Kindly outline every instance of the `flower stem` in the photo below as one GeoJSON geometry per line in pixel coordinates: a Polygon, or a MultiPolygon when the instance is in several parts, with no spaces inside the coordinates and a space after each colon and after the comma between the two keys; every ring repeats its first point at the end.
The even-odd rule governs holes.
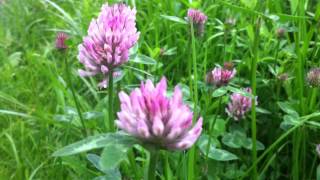
{"type": "Polygon", "coordinates": [[[159,152],[156,150],[152,150],[150,151],[149,164],[148,171],[148,175],[146,180],[155,180],[156,178],[156,165],[158,160],[159,152]]]}
{"type": "Polygon", "coordinates": [[[217,110],[213,121],[210,125],[209,130],[209,136],[208,143],[206,151],[206,161],[208,161],[208,156],[212,141],[212,133],[214,129],[215,124],[217,119],[218,114],[220,111],[220,109],[222,101],[222,97],[223,96],[219,97],[219,102],[217,110]]]}
{"type": "Polygon", "coordinates": [[[81,112],[79,103],[77,98],[72,84],[71,81],[70,73],[69,69],[69,65],[67,59],[67,57],[69,56],[65,55],[65,71],[67,79],[67,83],[71,91],[75,105],[76,105],[76,109],[81,122],[82,128],[82,132],[84,137],[88,136],[87,135],[87,131],[83,117],[81,112]]]}
{"type": "Polygon", "coordinates": [[[114,130],[113,113],[113,105],[114,107],[113,100],[113,69],[111,69],[109,73],[108,80],[108,97],[109,95],[108,100],[109,104],[108,106],[109,110],[108,115],[108,121],[109,131],[113,132],[114,130]]]}
{"type": "MultiPolygon", "coordinates": [[[[259,41],[260,23],[260,19],[258,16],[255,29],[254,41],[253,46],[253,53],[251,69],[251,86],[254,97],[256,96],[256,72],[257,68],[258,52],[259,41]]],[[[252,105],[251,120],[251,124],[252,144],[252,162],[256,162],[257,161],[257,157],[256,138],[256,131],[257,133],[256,126],[256,102],[255,98],[252,98],[252,105]]],[[[252,178],[253,180],[257,180],[258,178],[257,168],[257,164],[254,164],[253,167],[253,171],[252,178]]]]}
{"type": "MultiPolygon", "coordinates": [[[[193,93],[194,110],[193,121],[194,123],[197,117],[197,111],[198,97],[197,78],[197,70],[196,51],[196,46],[195,41],[194,28],[193,23],[190,23],[191,29],[192,52],[193,70],[193,83],[190,84],[193,84],[193,93]]],[[[194,180],[195,178],[194,170],[195,158],[195,147],[192,147],[189,152],[188,157],[188,180],[194,180]]],[[[190,79],[192,83],[192,78],[190,78],[190,79]]]]}

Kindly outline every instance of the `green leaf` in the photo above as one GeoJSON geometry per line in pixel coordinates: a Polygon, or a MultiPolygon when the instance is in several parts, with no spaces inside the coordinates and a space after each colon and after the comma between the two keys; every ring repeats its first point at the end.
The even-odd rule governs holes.
{"type": "MultiPolygon", "coordinates": [[[[226,145],[232,148],[240,148],[242,147],[247,149],[250,150],[252,149],[252,139],[246,136],[247,135],[242,132],[238,131],[232,131],[232,133],[229,133],[225,135],[222,139],[222,142],[226,145]]],[[[261,142],[257,141],[257,150],[264,150],[265,148],[263,144],[261,142]]]]}
{"type": "Polygon", "coordinates": [[[271,114],[271,112],[267,110],[260,107],[256,107],[256,112],[264,114],[271,114]]]}
{"type": "Polygon", "coordinates": [[[229,161],[238,159],[238,157],[234,154],[222,149],[218,149],[212,146],[209,151],[208,157],[214,160],[221,161],[229,161]]]}
{"type": "Polygon", "coordinates": [[[105,174],[107,175],[101,176],[94,178],[94,180],[121,180],[121,175],[119,169],[111,169],[113,170],[108,170],[105,174]]]}
{"type": "Polygon", "coordinates": [[[227,93],[227,89],[225,87],[221,87],[217,89],[212,93],[212,97],[218,97],[222,96],[227,93]]]}
{"type": "Polygon", "coordinates": [[[120,163],[122,160],[126,159],[126,153],[128,149],[128,146],[120,145],[116,145],[110,144],[105,147],[101,155],[101,158],[99,163],[102,168],[104,170],[116,168],[120,163]]]}
{"type": "Polygon", "coordinates": [[[66,156],[80,153],[94,149],[101,148],[111,144],[124,144],[130,146],[131,146],[138,143],[138,142],[139,141],[132,137],[125,134],[117,133],[105,133],[107,134],[102,134],[94,136],[87,137],[86,139],[82,140],[64,147],[53,153],[53,156],[66,156]]]}
{"type": "Polygon", "coordinates": [[[130,61],[141,64],[152,65],[154,65],[158,62],[152,58],[142,54],[139,54],[135,56],[136,57],[130,60],[130,61]]]}
{"type": "Polygon", "coordinates": [[[122,160],[126,159],[127,156],[126,155],[128,149],[126,146],[116,145],[110,144],[104,148],[102,154],[101,153],[101,158],[99,163],[102,169],[105,170],[114,168],[118,166],[122,160]]]}
{"type": "MultiPolygon", "coordinates": [[[[249,150],[252,150],[252,139],[250,138],[246,138],[242,145],[243,147],[249,150]]],[[[258,152],[260,150],[264,150],[265,148],[265,146],[259,141],[256,142],[258,152]]]]}
{"type": "Polygon", "coordinates": [[[241,148],[244,140],[246,139],[246,137],[240,136],[239,137],[239,133],[227,133],[227,134],[223,136],[222,141],[224,144],[232,148],[241,148]]]}
{"type": "MultiPolygon", "coordinates": [[[[219,118],[217,119],[216,120],[213,131],[213,136],[217,136],[216,137],[221,135],[225,133],[226,129],[226,121],[222,119],[219,118]]],[[[211,119],[212,121],[214,120],[212,119],[211,119]]]]}
{"type": "Polygon", "coordinates": [[[286,130],[287,130],[292,127],[298,124],[299,124],[299,116],[294,116],[296,115],[288,114],[290,115],[286,115],[283,117],[283,121],[280,125],[280,128],[286,130]]]}
{"type": "Polygon", "coordinates": [[[162,18],[172,21],[177,23],[184,24],[188,24],[187,21],[181,18],[174,16],[161,15],[162,18]]]}
{"type": "Polygon", "coordinates": [[[103,117],[105,115],[101,112],[86,112],[84,113],[83,114],[83,118],[87,120],[91,119],[95,119],[103,117]]]}
{"type": "Polygon", "coordinates": [[[101,159],[100,156],[99,156],[95,154],[88,153],[87,155],[87,159],[91,162],[91,164],[99,170],[103,172],[104,172],[99,163],[100,159],[101,159]]]}
{"type": "Polygon", "coordinates": [[[317,166],[316,175],[316,179],[319,180],[320,180],[320,165],[317,166]]]}
{"type": "Polygon", "coordinates": [[[11,54],[8,58],[9,61],[12,66],[14,67],[18,66],[20,62],[22,59],[21,60],[22,54],[21,52],[15,52],[11,54]]]}
{"type": "Polygon", "coordinates": [[[257,0],[240,0],[243,5],[253,10],[256,6],[257,2],[257,0]]]}
{"type": "Polygon", "coordinates": [[[245,91],[241,89],[236,88],[229,86],[227,86],[226,89],[228,89],[230,91],[234,93],[238,93],[244,96],[252,98],[254,97],[252,94],[245,91]]]}
{"type": "Polygon", "coordinates": [[[298,116],[298,114],[295,110],[289,103],[290,102],[278,102],[277,104],[279,105],[280,109],[288,114],[295,115],[293,116],[298,116]]]}
{"type": "MultiPolygon", "coordinates": [[[[208,156],[211,159],[219,161],[229,161],[238,159],[238,157],[234,154],[225,150],[216,148],[215,145],[217,143],[212,143],[209,149],[208,156]]],[[[199,140],[199,141],[198,145],[202,153],[206,156],[208,154],[206,154],[208,142],[208,136],[201,136],[199,140]]]]}

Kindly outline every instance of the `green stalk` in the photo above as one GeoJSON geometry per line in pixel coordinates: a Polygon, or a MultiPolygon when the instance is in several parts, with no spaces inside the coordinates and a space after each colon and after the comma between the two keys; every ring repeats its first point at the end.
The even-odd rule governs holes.
{"type": "Polygon", "coordinates": [[[114,107],[113,100],[113,69],[110,69],[109,75],[108,78],[108,97],[109,95],[108,100],[109,104],[108,106],[109,110],[108,115],[108,121],[109,131],[113,132],[114,130],[113,112],[113,105],[114,107]]]}
{"type": "MultiPolygon", "coordinates": [[[[298,56],[295,73],[296,73],[296,84],[297,94],[299,98],[300,110],[300,115],[305,115],[305,109],[306,109],[304,101],[304,76],[305,54],[307,50],[305,47],[308,43],[306,32],[306,23],[304,19],[299,19],[297,23],[299,30],[295,35],[295,43],[297,51],[298,56]],[[299,43],[304,42],[302,48],[299,43]]],[[[305,140],[305,133],[303,127],[294,132],[293,139],[293,148],[292,163],[293,161],[292,176],[293,180],[300,180],[300,171],[304,173],[305,161],[305,155],[299,151],[303,151],[302,147],[305,140]]],[[[304,4],[305,6],[305,0],[300,0],[298,5],[296,14],[300,16],[305,16],[304,4]]]]}
{"type": "MultiPolygon", "coordinates": [[[[258,17],[256,22],[253,47],[252,53],[253,51],[253,56],[251,68],[251,86],[254,97],[256,96],[256,72],[257,68],[258,52],[259,41],[260,35],[259,37],[260,27],[260,18],[258,17]]],[[[256,134],[256,102],[255,98],[252,98],[252,103],[251,120],[251,124],[252,144],[252,161],[255,162],[257,161],[256,134]]],[[[258,178],[257,167],[256,163],[253,167],[253,171],[252,178],[253,180],[257,180],[258,178]]]]}
{"type": "Polygon", "coordinates": [[[208,144],[206,150],[206,161],[208,161],[208,156],[212,141],[212,135],[216,121],[218,114],[219,114],[222,101],[222,97],[223,96],[219,97],[219,102],[218,106],[214,119],[209,128],[209,137],[208,144]]]}
{"type": "Polygon", "coordinates": [[[64,73],[66,73],[67,83],[71,91],[75,105],[76,105],[76,109],[81,122],[83,128],[82,129],[83,136],[86,137],[87,135],[87,131],[83,117],[81,112],[79,103],[77,98],[72,84],[70,75],[69,66],[67,59],[67,54],[65,54],[65,68],[66,72],[64,73]]]}
{"type": "Polygon", "coordinates": [[[318,90],[317,88],[313,88],[312,90],[310,102],[309,108],[310,106],[310,110],[311,112],[314,108],[315,107],[317,98],[318,90]]]}
{"type": "Polygon", "coordinates": [[[159,152],[156,150],[151,150],[150,153],[149,161],[148,174],[146,179],[144,180],[155,180],[156,178],[156,165],[158,160],[159,152]]]}
{"type": "Polygon", "coordinates": [[[312,118],[314,118],[320,116],[320,112],[315,112],[315,113],[301,117],[299,119],[298,123],[293,127],[287,131],[283,134],[262,153],[257,160],[252,163],[252,167],[251,165],[246,172],[242,175],[240,179],[244,179],[253,169],[253,167],[257,165],[264,157],[270,153],[273,149],[277,147],[280,142],[281,142],[292,133],[296,131],[296,129],[300,128],[302,125],[312,118]]]}
{"type": "Polygon", "coordinates": [[[165,173],[165,179],[168,180],[172,180],[172,173],[170,168],[169,157],[167,152],[164,152],[163,155],[164,155],[165,167],[164,171],[165,173]]]}
{"type": "Polygon", "coordinates": [[[280,39],[278,39],[276,47],[276,50],[274,62],[274,70],[276,70],[277,61],[278,59],[278,55],[280,47],[280,39]]]}
{"type": "Polygon", "coordinates": [[[134,172],[134,175],[135,179],[139,179],[139,175],[136,165],[134,153],[132,149],[130,151],[129,149],[128,156],[129,162],[131,166],[129,167],[131,167],[133,172],[134,172]]]}
{"type": "MultiPolygon", "coordinates": [[[[197,117],[197,110],[198,98],[197,77],[197,69],[196,52],[196,48],[194,32],[194,28],[193,23],[190,23],[191,27],[191,31],[192,51],[193,69],[193,76],[194,80],[192,84],[193,84],[193,93],[194,111],[193,122],[195,122],[195,120],[197,117]]],[[[188,157],[188,179],[190,180],[194,180],[195,178],[195,174],[194,170],[195,170],[194,166],[195,162],[195,148],[194,146],[190,149],[188,157]]],[[[192,83],[192,79],[190,77],[190,79],[192,83]]]]}

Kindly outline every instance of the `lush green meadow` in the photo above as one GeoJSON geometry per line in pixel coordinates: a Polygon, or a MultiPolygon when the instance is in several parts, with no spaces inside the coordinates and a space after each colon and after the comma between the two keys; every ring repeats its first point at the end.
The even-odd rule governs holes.
{"type": "Polygon", "coordinates": [[[77,70],[84,68],[78,59],[78,46],[86,35],[91,19],[97,17],[103,4],[107,2],[113,4],[121,1],[92,0],[0,0],[0,179],[95,179],[147,179],[149,169],[155,168],[156,179],[190,179],[292,179],[297,180],[320,179],[320,150],[316,152],[316,147],[320,142],[320,92],[320,73],[315,77],[308,77],[309,70],[320,67],[320,2],[316,0],[176,0],[127,0],[123,1],[131,7],[136,7],[136,25],[140,35],[138,42],[131,50],[129,61],[120,67],[123,73],[114,79],[113,87],[98,88],[99,80],[95,77],[80,77],[77,70]],[[118,135],[113,139],[108,136],[101,145],[97,140],[97,135],[119,130],[114,126],[115,114],[121,110],[118,92],[123,91],[129,93],[149,78],[156,84],[164,75],[168,82],[168,94],[172,94],[177,84],[182,89],[184,102],[193,110],[195,118],[203,117],[202,134],[191,149],[180,151],[163,150],[158,151],[158,158],[153,162],[148,147],[141,144],[117,146],[118,135]],[[218,87],[206,82],[206,74],[218,66],[224,66],[224,62],[231,62],[237,73],[228,85],[218,87]],[[232,93],[237,93],[252,99],[253,104],[243,118],[236,120],[228,115],[226,111],[232,93]],[[189,8],[199,9],[208,16],[202,36],[197,36],[195,26],[189,23],[186,17],[189,8]],[[68,35],[67,50],[58,50],[55,45],[56,37],[58,32],[64,32],[68,35]],[[66,146],[90,136],[94,136],[73,147],[79,152],[57,151],[66,146]],[[252,94],[241,90],[246,87],[251,87],[252,94]],[[114,101],[109,101],[112,92],[114,101]]]}

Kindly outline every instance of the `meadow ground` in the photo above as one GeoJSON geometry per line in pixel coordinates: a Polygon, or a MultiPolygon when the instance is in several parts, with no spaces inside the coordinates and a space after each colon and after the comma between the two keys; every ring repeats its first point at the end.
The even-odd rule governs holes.
{"type": "MultiPolygon", "coordinates": [[[[137,9],[136,26],[140,34],[136,45],[130,49],[129,61],[120,66],[122,74],[116,76],[112,87],[102,88],[97,87],[102,76],[80,77],[77,70],[85,68],[78,58],[79,51],[78,46],[86,35],[91,19],[97,17],[105,0],[0,0],[0,179],[122,179],[150,179],[155,173],[156,179],[292,179],[320,179],[320,145],[319,133],[320,123],[319,98],[320,76],[319,63],[320,2],[316,0],[180,0],[127,0],[123,2],[137,9]],[[114,124],[116,113],[120,111],[120,102],[117,94],[121,91],[129,93],[149,78],[156,84],[165,76],[168,84],[168,96],[172,95],[176,84],[182,90],[184,103],[188,105],[194,113],[194,122],[200,115],[203,119],[202,131],[198,140],[190,149],[174,151],[163,149],[154,153],[157,146],[136,143],[117,134],[96,135],[118,130],[114,124]],[[187,16],[188,8],[200,9],[208,18],[204,24],[191,23],[187,16]],[[66,50],[56,49],[56,37],[59,32],[64,32],[68,37],[66,50]],[[209,73],[215,68],[233,73],[224,81],[209,73]],[[82,139],[86,139],[68,149],[57,150],[82,139]],[[250,87],[253,91],[245,91],[245,87],[250,87]],[[153,160],[156,153],[158,158],[153,160]]],[[[110,5],[120,1],[109,0],[110,5]]],[[[154,136],[156,131],[151,128],[154,136]]],[[[183,118],[184,112],[179,117],[183,118]]]]}

